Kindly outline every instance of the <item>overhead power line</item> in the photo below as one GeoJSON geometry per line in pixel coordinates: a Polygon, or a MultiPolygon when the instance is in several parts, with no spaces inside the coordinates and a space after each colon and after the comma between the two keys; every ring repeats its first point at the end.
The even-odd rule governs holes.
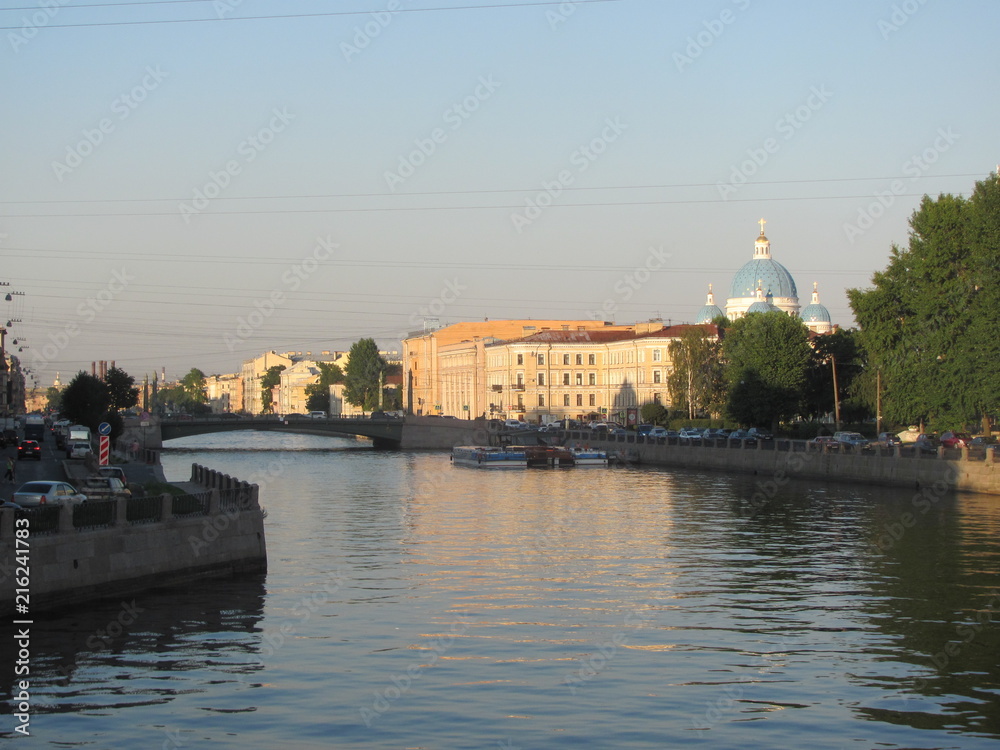
{"type": "MultiPolygon", "coordinates": [[[[192,23],[248,21],[347,16],[370,15],[374,11],[370,9],[359,11],[337,11],[295,14],[276,14],[256,16],[233,16],[186,19],[166,19],[85,23],[46,24],[45,29],[60,28],[77,28],[192,23]]],[[[560,5],[567,0],[543,0],[543,1],[519,3],[503,3],[449,7],[411,8],[397,8],[391,12],[395,13],[443,12],[452,11],[554,6],[560,5]]],[[[624,2],[622,0],[573,0],[574,4],[591,4],[624,2]]],[[[0,26],[0,30],[19,30],[22,26],[0,26]]],[[[73,7],[113,7],[127,3],[102,6],[70,6],[73,7]]]]}

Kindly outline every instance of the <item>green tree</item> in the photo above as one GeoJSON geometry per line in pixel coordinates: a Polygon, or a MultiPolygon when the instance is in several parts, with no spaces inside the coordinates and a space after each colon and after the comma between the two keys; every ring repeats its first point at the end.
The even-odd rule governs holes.
{"type": "Polygon", "coordinates": [[[57,388],[53,386],[49,386],[46,391],[47,408],[49,411],[58,412],[61,408],[61,391],[57,388]]]}
{"type": "Polygon", "coordinates": [[[668,350],[673,369],[667,379],[673,408],[687,412],[688,419],[694,419],[702,411],[719,412],[724,402],[724,372],[721,360],[721,345],[713,329],[703,326],[690,326],[680,338],[670,343],[668,350]]]}
{"type": "Polygon", "coordinates": [[[61,413],[72,422],[89,427],[92,431],[96,432],[98,426],[108,413],[110,402],[107,385],[100,379],[81,370],[66,387],[62,395],[61,413]]]}
{"type": "Polygon", "coordinates": [[[108,391],[109,399],[109,409],[116,411],[126,410],[134,406],[138,403],[139,388],[134,387],[134,378],[118,367],[113,367],[107,370],[104,380],[108,391]]]}
{"type": "Polygon", "coordinates": [[[806,373],[801,410],[803,415],[817,420],[829,414],[836,414],[837,408],[834,397],[834,368],[836,372],[837,387],[836,391],[842,421],[856,421],[867,416],[868,409],[864,402],[854,397],[859,391],[856,383],[864,371],[864,355],[858,343],[856,329],[838,329],[834,332],[812,338],[812,353],[806,373]]]}
{"type": "MultiPolygon", "coordinates": [[[[934,428],[963,427],[970,421],[996,413],[1000,399],[990,384],[992,370],[1000,354],[1000,339],[990,332],[989,319],[995,316],[1000,295],[1000,188],[995,177],[977,184],[970,198],[942,195],[935,199],[925,196],[911,218],[908,248],[892,246],[888,268],[873,275],[871,288],[847,290],[849,299],[860,329],[859,340],[870,363],[868,377],[881,373],[883,414],[896,423],[929,422],[934,428]]],[[[866,390],[870,395],[874,390],[868,381],[866,390]]]]}
{"type": "Polygon", "coordinates": [[[811,355],[807,329],[799,319],[778,311],[745,315],[728,327],[723,343],[723,352],[726,363],[726,378],[729,388],[726,410],[728,416],[736,422],[746,425],[769,425],[776,431],[779,420],[790,418],[796,414],[801,403],[807,368],[811,355]]]}
{"type": "Polygon", "coordinates": [[[643,423],[658,425],[666,425],[669,420],[669,413],[665,407],[659,402],[651,402],[643,405],[640,409],[640,417],[643,423]]]}
{"type": "Polygon", "coordinates": [[[329,412],[330,406],[330,386],[344,381],[344,375],[338,364],[318,362],[317,366],[320,371],[318,382],[305,387],[306,403],[306,408],[311,411],[322,411],[329,412]]]}
{"type": "Polygon", "coordinates": [[[261,395],[262,413],[269,413],[273,412],[272,389],[280,383],[280,373],[287,368],[283,365],[274,365],[267,370],[261,379],[261,395]]]}
{"type": "Polygon", "coordinates": [[[206,379],[204,372],[197,368],[193,368],[181,379],[181,385],[188,397],[188,403],[206,403],[208,400],[205,389],[206,379]]]}
{"type": "Polygon", "coordinates": [[[344,399],[352,405],[359,406],[366,411],[371,411],[378,407],[380,400],[380,390],[386,367],[386,363],[379,353],[377,345],[372,338],[358,340],[352,345],[345,371],[344,399]]]}

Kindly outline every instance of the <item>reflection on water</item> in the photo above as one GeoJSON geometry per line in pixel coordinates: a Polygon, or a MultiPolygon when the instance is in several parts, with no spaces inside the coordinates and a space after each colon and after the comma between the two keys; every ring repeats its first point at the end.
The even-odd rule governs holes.
{"type": "Polygon", "coordinates": [[[346,747],[654,747],[696,742],[708,747],[798,747],[806,735],[814,747],[993,747],[1000,735],[997,717],[1000,499],[807,484],[766,485],[767,478],[629,468],[486,472],[455,467],[441,454],[373,453],[348,440],[282,435],[285,452],[271,453],[273,434],[186,438],[187,448],[164,456],[167,477],[184,478],[195,460],[236,476],[264,475],[269,559],[267,579],[212,582],[136,598],[134,620],[109,637],[109,624],[132,616],[120,602],[48,618],[32,637],[36,741],[103,746],[346,747]],[[197,445],[212,449],[202,460],[197,445]]]}

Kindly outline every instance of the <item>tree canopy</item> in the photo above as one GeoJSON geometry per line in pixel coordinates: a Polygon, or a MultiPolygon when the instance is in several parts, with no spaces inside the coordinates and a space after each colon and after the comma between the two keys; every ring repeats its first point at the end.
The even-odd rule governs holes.
{"type": "Polygon", "coordinates": [[[269,368],[261,378],[261,395],[262,413],[269,413],[273,411],[272,389],[280,383],[280,373],[286,369],[285,365],[278,364],[269,368]]]}
{"type": "Polygon", "coordinates": [[[107,388],[110,408],[117,411],[129,409],[138,403],[139,389],[134,386],[134,377],[130,375],[120,368],[112,367],[107,370],[104,380],[107,388]]]}
{"type": "Polygon", "coordinates": [[[679,339],[671,342],[668,351],[673,370],[667,379],[671,396],[671,403],[675,409],[686,411],[689,419],[695,419],[701,411],[720,412],[725,400],[724,372],[720,361],[721,342],[712,336],[713,330],[702,326],[690,326],[679,339]]]}
{"type": "Polygon", "coordinates": [[[193,368],[181,379],[181,385],[188,396],[188,401],[196,403],[205,403],[208,399],[205,391],[206,379],[204,372],[197,368],[193,368]]]}
{"type": "Polygon", "coordinates": [[[726,379],[729,386],[726,410],[729,417],[740,424],[777,427],[779,420],[795,416],[799,410],[807,367],[812,353],[806,327],[799,319],[778,311],[749,314],[735,321],[728,327],[723,342],[723,352],[726,363],[726,379]]]}
{"type": "Polygon", "coordinates": [[[100,378],[81,371],[70,381],[63,392],[61,402],[61,414],[74,423],[84,425],[96,432],[98,425],[103,421],[109,412],[110,400],[107,385],[100,378]]]}
{"type": "Polygon", "coordinates": [[[379,406],[383,379],[387,366],[385,361],[379,353],[376,342],[371,338],[359,340],[352,345],[344,375],[344,396],[346,401],[367,411],[373,410],[379,406]]]}
{"type": "Polygon", "coordinates": [[[903,424],[926,421],[936,428],[962,428],[969,422],[996,414],[1000,399],[992,385],[992,371],[1000,355],[1000,341],[991,330],[1000,299],[1000,187],[995,176],[977,183],[970,198],[942,195],[935,199],[925,196],[911,218],[908,248],[893,245],[887,269],[874,274],[871,288],[848,290],[848,297],[860,329],[859,340],[873,371],[881,372],[883,412],[888,419],[903,424]]]}
{"type": "Polygon", "coordinates": [[[343,382],[344,375],[340,367],[334,363],[316,362],[317,366],[320,371],[319,380],[315,383],[305,387],[306,403],[306,408],[311,411],[324,411],[329,412],[330,406],[330,385],[343,382]]]}

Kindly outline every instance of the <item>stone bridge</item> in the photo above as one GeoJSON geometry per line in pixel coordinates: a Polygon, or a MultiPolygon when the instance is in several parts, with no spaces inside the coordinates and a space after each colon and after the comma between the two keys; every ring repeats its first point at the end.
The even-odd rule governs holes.
{"type": "Polygon", "coordinates": [[[404,419],[395,418],[339,417],[322,418],[261,416],[247,417],[214,415],[189,419],[171,418],[150,418],[146,423],[127,419],[124,434],[119,440],[119,445],[138,444],[141,448],[160,449],[164,441],[194,435],[242,430],[254,430],[316,435],[332,437],[360,437],[370,439],[375,449],[445,449],[464,444],[483,444],[488,439],[484,421],[409,416],[404,419]]]}

